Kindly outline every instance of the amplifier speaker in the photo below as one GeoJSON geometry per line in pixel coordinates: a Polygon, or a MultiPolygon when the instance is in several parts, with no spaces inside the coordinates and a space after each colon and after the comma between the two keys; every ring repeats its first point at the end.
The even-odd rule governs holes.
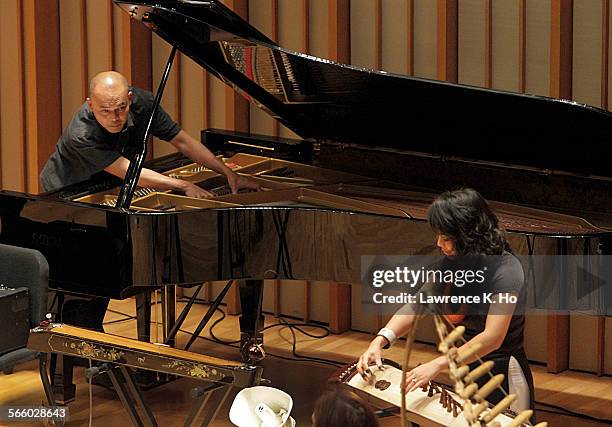
{"type": "Polygon", "coordinates": [[[0,334],[0,355],[25,347],[28,339],[30,326],[29,321],[29,301],[28,288],[23,287],[13,288],[7,288],[0,285],[0,327],[2,331],[0,334]]]}

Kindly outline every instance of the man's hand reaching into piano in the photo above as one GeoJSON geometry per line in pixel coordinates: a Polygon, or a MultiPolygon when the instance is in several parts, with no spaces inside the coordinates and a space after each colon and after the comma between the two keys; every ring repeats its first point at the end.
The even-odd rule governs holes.
{"type": "MultiPolygon", "coordinates": [[[[149,169],[143,167],[138,183],[139,187],[153,188],[160,191],[171,190],[182,193],[189,197],[200,198],[207,198],[214,197],[214,194],[201,188],[189,181],[169,177],[149,169]]],[[[116,161],[104,169],[107,172],[124,179],[129,166],[129,161],[123,157],[119,157],[116,161]]]]}
{"type": "Polygon", "coordinates": [[[258,191],[260,190],[260,186],[251,178],[247,176],[241,175],[232,172],[227,175],[228,183],[231,189],[233,194],[235,194],[241,189],[249,189],[253,190],[258,191]]]}
{"type": "Polygon", "coordinates": [[[185,189],[184,190],[184,194],[189,197],[197,198],[201,199],[210,198],[215,196],[214,194],[208,191],[203,189],[196,185],[190,182],[189,182],[185,189]]]}

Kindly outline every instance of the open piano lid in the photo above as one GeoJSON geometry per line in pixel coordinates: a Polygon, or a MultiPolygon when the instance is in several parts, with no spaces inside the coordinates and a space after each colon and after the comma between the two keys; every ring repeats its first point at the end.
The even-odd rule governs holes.
{"type": "Polygon", "coordinates": [[[414,152],[540,169],[551,172],[560,171],[586,176],[612,177],[605,149],[612,139],[612,114],[605,110],[569,101],[486,89],[381,72],[340,64],[281,48],[218,1],[182,0],[133,1],[113,0],[135,19],[139,19],[153,31],[270,114],[303,138],[414,152]]]}

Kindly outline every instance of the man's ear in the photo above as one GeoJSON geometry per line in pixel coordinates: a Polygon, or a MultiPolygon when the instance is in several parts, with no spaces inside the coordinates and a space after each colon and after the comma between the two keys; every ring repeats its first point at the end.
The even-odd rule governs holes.
{"type": "Polygon", "coordinates": [[[133,93],[132,91],[128,91],[128,100],[130,104],[132,101],[133,93]]]}
{"type": "Polygon", "coordinates": [[[92,101],[90,97],[88,97],[87,96],[86,101],[91,111],[92,109],[93,111],[92,105],[92,101]]]}

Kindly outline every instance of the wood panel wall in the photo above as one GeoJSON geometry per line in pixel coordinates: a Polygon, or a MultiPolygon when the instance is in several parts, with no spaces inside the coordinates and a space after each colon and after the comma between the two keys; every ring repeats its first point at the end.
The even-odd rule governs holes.
{"type": "Polygon", "coordinates": [[[0,54],[3,58],[0,62],[0,178],[1,188],[34,193],[39,191],[38,177],[46,161],[54,150],[58,138],[75,111],[85,101],[89,79],[99,72],[109,69],[115,69],[125,74],[131,82],[146,88],[151,88],[150,33],[143,26],[128,19],[127,15],[109,2],[102,0],[47,0],[43,2],[34,0],[7,0],[0,2],[0,54]]]}
{"type": "MultiPolygon", "coordinates": [[[[398,73],[512,91],[568,98],[605,108],[610,104],[609,82],[610,0],[519,0],[513,3],[484,0],[226,0],[223,2],[284,47],[341,62],[398,73]]],[[[4,0],[0,2],[0,170],[1,188],[36,193],[38,189],[38,176],[60,133],[86,96],[89,78],[101,71],[112,68],[124,73],[133,84],[155,90],[171,47],[106,0],[4,0]]],[[[205,127],[247,130],[256,133],[286,136],[294,134],[246,102],[188,58],[179,54],[161,105],[195,137],[205,127]]],[[[266,291],[269,308],[316,320],[330,321],[328,285],[319,283],[302,283],[294,287],[272,286],[282,291],[266,291]]],[[[557,365],[611,372],[610,354],[604,356],[571,340],[557,343],[556,354],[567,353],[569,359],[557,365]]],[[[593,320],[557,318],[547,331],[567,335],[593,320]]],[[[596,347],[609,342],[610,328],[605,328],[606,322],[594,322],[596,347]]],[[[366,322],[346,308],[337,320],[358,327],[366,322]]],[[[172,151],[171,145],[155,140],[150,154],[159,156],[172,151]]],[[[346,284],[335,284],[332,299],[347,294],[346,284]]],[[[532,351],[536,359],[542,359],[540,347],[532,351]]],[[[529,327],[543,333],[540,324],[529,327]]]]}

